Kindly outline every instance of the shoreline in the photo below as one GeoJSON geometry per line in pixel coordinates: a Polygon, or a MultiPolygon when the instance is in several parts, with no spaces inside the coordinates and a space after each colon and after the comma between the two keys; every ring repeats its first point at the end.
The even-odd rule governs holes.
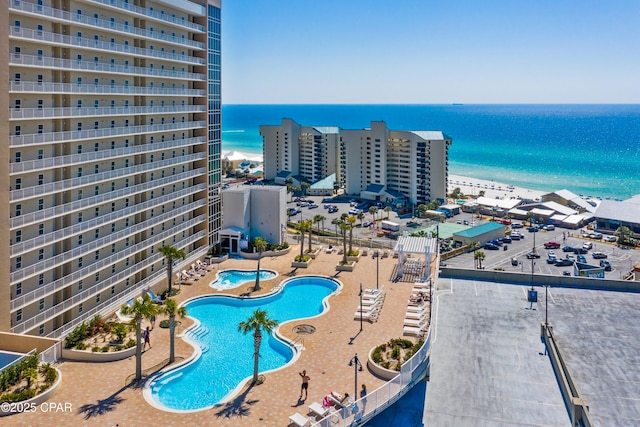
{"type": "Polygon", "coordinates": [[[509,199],[513,198],[537,200],[541,200],[542,195],[550,193],[547,191],[537,190],[493,181],[467,177],[460,175],[450,174],[448,178],[447,187],[447,194],[449,194],[456,188],[460,188],[461,192],[466,196],[477,196],[480,191],[484,191],[485,197],[499,199],[509,199]]]}

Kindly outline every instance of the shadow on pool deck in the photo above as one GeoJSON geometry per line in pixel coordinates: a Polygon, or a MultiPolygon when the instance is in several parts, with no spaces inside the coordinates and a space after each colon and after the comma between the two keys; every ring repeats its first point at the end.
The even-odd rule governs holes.
{"type": "Polygon", "coordinates": [[[246,417],[250,415],[251,410],[251,406],[259,402],[259,399],[252,399],[246,400],[248,395],[253,389],[254,385],[249,385],[242,393],[232,400],[216,408],[220,408],[215,413],[216,418],[223,418],[230,419],[233,417],[246,417]]]}

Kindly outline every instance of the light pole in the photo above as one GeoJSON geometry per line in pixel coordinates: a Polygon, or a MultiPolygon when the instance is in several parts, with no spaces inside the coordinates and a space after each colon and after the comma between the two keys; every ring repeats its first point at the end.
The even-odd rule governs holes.
{"type": "Polygon", "coordinates": [[[548,284],[545,284],[545,326],[548,327],[548,284]]]}
{"type": "Polygon", "coordinates": [[[350,360],[349,365],[350,366],[354,366],[355,381],[354,386],[354,392],[353,399],[357,401],[358,385],[358,371],[362,371],[363,369],[362,365],[358,357],[357,352],[354,357],[350,360]]]}
{"type": "Polygon", "coordinates": [[[378,248],[376,255],[376,289],[379,289],[379,263],[380,253],[378,248]]]}
{"type": "Polygon", "coordinates": [[[360,283],[360,289],[359,293],[360,301],[360,331],[358,332],[362,332],[363,330],[363,311],[362,300],[363,294],[362,287],[362,283],[360,283]]]}

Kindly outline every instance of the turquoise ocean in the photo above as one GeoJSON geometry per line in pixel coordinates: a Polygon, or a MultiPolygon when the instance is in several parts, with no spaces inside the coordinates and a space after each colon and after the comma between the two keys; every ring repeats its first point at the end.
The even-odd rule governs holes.
{"type": "Polygon", "coordinates": [[[285,116],[303,125],[326,126],[338,126],[344,129],[360,129],[369,127],[372,120],[384,120],[391,130],[441,130],[453,139],[449,156],[449,173],[547,191],[567,189],[579,195],[618,199],[624,199],[640,193],[640,105],[466,105],[225,105],[222,109],[222,139],[223,153],[233,150],[262,155],[262,139],[259,133],[259,125],[278,125],[285,116]]]}

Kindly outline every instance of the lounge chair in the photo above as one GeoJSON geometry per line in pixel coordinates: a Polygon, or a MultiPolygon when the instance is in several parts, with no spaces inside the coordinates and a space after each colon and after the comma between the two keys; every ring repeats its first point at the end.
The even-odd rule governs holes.
{"type": "Polygon", "coordinates": [[[357,307],[357,311],[370,311],[373,309],[378,309],[381,307],[381,303],[379,302],[377,302],[373,304],[364,304],[364,302],[363,301],[363,305],[357,307]]]}
{"type": "Polygon", "coordinates": [[[181,270],[183,281],[186,280],[198,280],[199,278],[200,277],[196,275],[189,271],[188,273],[186,270],[181,270]]]}
{"type": "Polygon", "coordinates": [[[379,310],[373,310],[375,311],[367,312],[355,312],[354,315],[354,320],[361,320],[359,319],[365,320],[371,323],[374,323],[378,321],[379,315],[379,310]]]}
{"type": "Polygon", "coordinates": [[[202,277],[206,275],[206,272],[203,270],[205,269],[201,269],[194,264],[196,263],[192,263],[190,272],[197,276],[201,276],[202,277]]]}
{"type": "Polygon", "coordinates": [[[197,266],[201,269],[203,269],[208,272],[213,270],[215,267],[211,265],[207,265],[202,262],[203,261],[197,260],[196,262],[197,266]]]}
{"type": "Polygon", "coordinates": [[[406,335],[417,336],[421,336],[425,333],[424,329],[420,327],[408,326],[404,326],[403,329],[403,334],[406,335]]]}
{"type": "Polygon", "coordinates": [[[362,300],[363,304],[373,304],[377,302],[381,302],[385,299],[383,294],[379,294],[375,296],[365,294],[364,296],[363,294],[362,300]]]}
{"type": "Polygon", "coordinates": [[[407,311],[405,315],[405,319],[425,319],[428,315],[429,310],[422,310],[424,311],[415,312],[411,311],[407,311]]]}
{"type": "Polygon", "coordinates": [[[301,427],[305,427],[311,424],[309,418],[297,412],[295,413],[289,417],[290,423],[291,424],[301,427]]]}
{"type": "Polygon", "coordinates": [[[164,302],[164,300],[158,296],[150,289],[148,291],[147,289],[147,294],[151,297],[152,301],[157,304],[163,304],[164,302]]]}
{"type": "Polygon", "coordinates": [[[405,316],[404,322],[404,326],[420,327],[424,326],[425,321],[423,320],[425,319],[416,319],[406,318],[405,316]]]}
{"type": "Polygon", "coordinates": [[[384,288],[384,286],[378,289],[374,288],[365,289],[364,291],[365,295],[369,294],[370,295],[384,294],[385,293],[384,288]]]}
{"type": "MultiPolygon", "coordinates": [[[[120,322],[128,322],[132,320],[133,318],[134,317],[122,314],[121,309],[117,310],[116,315],[118,318],[120,322]]],[[[130,298],[126,303],[129,307],[133,306],[134,300],[134,298],[130,298]]]]}
{"type": "Polygon", "coordinates": [[[312,404],[308,406],[309,410],[309,412],[314,414],[321,418],[323,418],[327,415],[328,415],[331,409],[331,406],[326,407],[321,404],[317,402],[313,402],[312,404]]]}
{"type": "Polygon", "coordinates": [[[333,247],[327,247],[326,249],[326,253],[331,253],[333,252],[335,248],[333,247]]]}

